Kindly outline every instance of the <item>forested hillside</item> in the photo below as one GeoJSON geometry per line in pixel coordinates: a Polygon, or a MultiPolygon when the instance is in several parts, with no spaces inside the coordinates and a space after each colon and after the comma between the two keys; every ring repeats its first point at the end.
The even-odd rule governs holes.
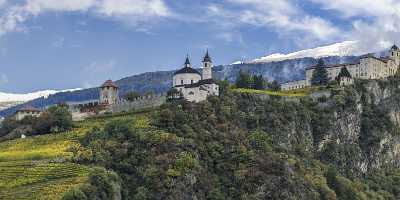
{"type": "Polygon", "coordinates": [[[211,97],[209,101],[198,104],[183,102],[173,102],[139,116],[121,120],[110,120],[104,125],[91,130],[81,141],[81,148],[74,150],[74,161],[80,164],[101,166],[116,173],[102,176],[101,182],[94,178],[87,183],[67,193],[63,199],[238,199],[322,199],[326,200],[381,199],[395,200],[400,198],[399,144],[398,119],[400,112],[398,81],[392,80],[385,82],[358,82],[355,86],[344,89],[337,88],[327,89],[332,95],[328,97],[320,97],[313,100],[307,97],[292,97],[288,98],[247,91],[243,93],[239,90],[224,93],[221,97],[211,97]]]}
{"type": "Polygon", "coordinates": [[[170,102],[158,108],[95,117],[73,125],[71,131],[53,133],[21,139],[0,142],[0,199],[149,199],[248,199],[361,200],[394,200],[400,198],[400,154],[399,149],[400,101],[399,80],[394,78],[387,81],[358,81],[355,85],[344,89],[339,87],[318,88],[287,92],[277,92],[223,88],[221,97],[211,97],[208,101],[196,104],[182,101],[170,102]],[[325,94],[329,96],[318,96],[313,93],[325,94]]]}

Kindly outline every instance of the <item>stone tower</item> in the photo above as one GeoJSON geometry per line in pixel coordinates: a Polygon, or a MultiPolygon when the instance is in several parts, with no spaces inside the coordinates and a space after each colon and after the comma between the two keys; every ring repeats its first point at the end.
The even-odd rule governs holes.
{"type": "Polygon", "coordinates": [[[394,60],[395,60],[396,64],[399,65],[400,65],[400,51],[399,47],[395,46],[397,45],[395,43],[391,48],[389,52],[390,53],[390,57],[394,60]]]}
{"type": "Polygon", "coordinates": [[[107,80],[100,88],[100,104],[105,105],[113,105],[118,103],[119,101],[118,88],[119,90],[118,86],[116,86],[112,80],[107,80]]]}
{"type": "Polygon", "coordinates": [[[206,54],[203,60],[203,66],[202,79],[205,80],[212,79],[212,70],[213,64],[210,56],[209,55],[208,49],[206,53],[206,54]]]}

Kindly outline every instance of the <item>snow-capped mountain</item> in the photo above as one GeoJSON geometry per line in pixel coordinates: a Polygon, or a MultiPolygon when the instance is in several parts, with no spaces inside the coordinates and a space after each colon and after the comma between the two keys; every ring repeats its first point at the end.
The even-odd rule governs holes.
{"type": "Polygon", "coordinates": [[[80,90],[82,89],[78,88],[76,89],[71,89],[58,91],[54,90],[47,90],[34,92],[30,93],[22,94],[6,93],[0,92],[0,103],[7,102],[24,102],[39,98],[43,97],[47,98],[50,95],[55,94],[61,92],[70,92],[80,90]]]}
{"type": "Polygon", "coordinates": [[[0,110],[1,110],[14,106],[25,103],[25,102],[33,100],[39,98],[43,97],[46,98],[50,96],[51,95],[62,92],[70,92],[80,90],[82,89],[78,88],[76,89],[71,89],[58,91],[54,90],[47,90],[34,92],[30,93],[22,94],[8,93],[0,92],[0,110]]]}
{"type": "MultiPolygon", "coordinates": [[[[311,58],[317,58],[333,56],[340,56],[338,57],[346,56],[350,56],[360,54],[359,50],[359,46],[357,41],[344,41],[346,42],[336,43],[331,45],[319,47],[311,49],[303,50],[297,52],[286,54],[277,53],[263,57],[255,59],[248,63],[266,63],[270,62],[287,60],[294,59],[310,57],[311,58]]],[[[239,61],[233,64],[238,64],[241,62],[239,61]]]]}

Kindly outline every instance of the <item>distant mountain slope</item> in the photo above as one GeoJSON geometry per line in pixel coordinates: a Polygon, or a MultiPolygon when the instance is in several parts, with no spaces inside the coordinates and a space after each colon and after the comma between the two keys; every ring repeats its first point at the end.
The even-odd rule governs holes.
{"type": "Polygon", "coordinates": [[[82,89],[78,88],[76,89],[71,89],[59,91],[53,90],[47,90],[35,92],[24,94],[20,94],[8,93],[0,92],[0,103],[9,102],[24,102],[39,98],[43,97],[47,98],[50,95],[55,94],[61,92],[68,92],[80,90],[82,89]]]}
{"type": "Polygon", "coordinates": [[[78,88],[76,89],[71,89],[59,91],[53,90],[48,90],[33,92],[32,93],[20,94],[8,93],[0,92],[0,110],[3,110],[14,106],[19,105],[32,100],[43,97],[46,98],[51,95],[62,92],[70,92],[80,90],[82,89],[78,88]]]}
{"type": "Polygon", "coordinates": [[[339,57],[354,55],[361,52],[358,52],[358,42],[354,41],[344,41],[346,42],[336,43],[331,45],[319,47],[311,49],[308,49],[300,51],[287,54],[282,54],[278,53],[267,56],[252,60],[250,63],[261,63],[277,61],[281,61],[291,59],[305,58],[307,57],[318,58],[330,56],[341,56],[339,57]]]}
{"type": "MultiPolygon", "coordinates": [[[[221,80],[225,78],[233,82],[240,70],[243,70],[253,74],[261,74],[269,80],[276,80],[280,82],[302,79],[305,77],[305,67],[316,64],[317,60],[314,58],[300,58],[281,61],[264,63],[254,63],[230,65],[223,65],[214,67],[214,74],[215,78],[221,80]]],[[[158,72],[149,72],[124,78],[115,82],[120,88],[120,97],[131,91],[136,91],[142,93],[151,91],[155,93],[165,93],[172,85],[172,78],[174,71],[162,71],[158,72]]],[[[84,101],[99,98],[99,92],[98,88],[92,88],[83,90],[68,92],[63,92],[50,95],[46,98],[40,98],[25,103],[39,108],[64,102],[69,102],[84,101]]],[[[359,57],[351,56],[340,57],[338,56],[324,58],[327,64],[332,64],[352,62],[356,62],[359,57]]],[[[24,104],[0,111],[0,116],[8,116],[14,113],[18,109],[24,105],[24,104]]]]}

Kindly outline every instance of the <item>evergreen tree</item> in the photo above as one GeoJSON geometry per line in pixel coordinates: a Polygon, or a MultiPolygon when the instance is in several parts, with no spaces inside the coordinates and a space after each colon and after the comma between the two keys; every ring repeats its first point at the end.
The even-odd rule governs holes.
{"type": "Polygon", "coordinates": [[[252,89],[259,90],[264,90],[266,87],[266,82],[262,75],[254,75],[253,78],[253,85],[252,89]]]}
{"type": "Polygon", "coordinates": [[[350,73],[346,67],[342,67],[340,72],[338,76],[337,75],[336,79],[338,82],[341,77],[345,77],[352,78],[351,74],[350,73]]]}
{"type": "Polygon", "coordinates": [[[221,96],[226,94],[228,92],[230,85],[229,81],[226,79],[225,79],[221,81],[218,81],[219,89],[219,93],[221,96]]]}
{"type": "Polygon", "coordinates": [[[323,59],[319,59],[318,62],[318,63],[314,71],[313,72],[312,78],[311,80],[311,84],[315,86],[316,85],[327,85],[329,81],[328,73],[325,67],[325,63],[324,63],[323,59]]]}
{"type": "Polygon", "coordinates": [[[253,82],[252,76],[248,73],[246,72],[240,71],[236,81],[236,87],[239,88],[252,88],[253,82]]]}
{"type": "Polygon", "coordinates": [[[275,80],[273,81],[269,84],[269,89],[270,89],[274,91],[279,91],[281,88],[280,84],[275,80]]]}

